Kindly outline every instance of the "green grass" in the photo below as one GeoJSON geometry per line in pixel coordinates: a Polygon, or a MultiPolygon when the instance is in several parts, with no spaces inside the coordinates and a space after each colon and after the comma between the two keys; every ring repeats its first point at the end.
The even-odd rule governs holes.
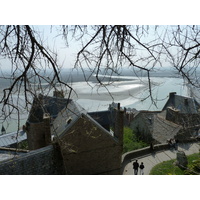
{"type": "MultiPolygon", "coordinates": [[[[172,160],[166,161],[165,161],[153,167],[150,173],[150,175],[178,175],[193,174],[188,172],[184,170],[179,168],[179,167],[174,165],[175,159],[172,160]]],[[[190,169],[194,169],[194,165],[195,161],[199,160],[200,158],[200,157],[199,153],[196,153],[189,156],[187,156],[188,160],[188,166],[190,169]]]]}
{"type": "Polygon", "coordinates": [[[123,153],[124,153],[134,150],[149,146],[148,144],[140,140],[138,140],[138,139],[133,131],[133,130],[128,127],[124,127],[123,145],[123,153]]]}

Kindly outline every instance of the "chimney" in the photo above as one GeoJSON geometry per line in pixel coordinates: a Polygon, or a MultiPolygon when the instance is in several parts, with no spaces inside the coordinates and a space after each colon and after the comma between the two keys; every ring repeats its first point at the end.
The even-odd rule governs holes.
{"type": "Polygon", "coordinates": [[[63,90],[59,91],[60,90],[55,90],[53,93],[54,98],[55,97],[64,98],[64,94],[63,90]]]}
{"type": "Polygon", "coordinates": [[[120,110],[120,103],[118,103],[117,109],[115,111],[115,116],[114,131],[114,136],[118,139],[121,144],[123,144],[123,136],[124,120],[124,112],[121,108],[120,110]]]}
{"type": "Polygon", "coordinates": [[[29,150],[33,150],[41,148],[47,146],[51,143],[51,134],[50,119],[50,115],[47,113],[46,112],[43,116],[43,120],[42,122],[34,123],[27,123],[26,126],[27,139],[29,148],[29,150]]]}
{"type": "Polygon", "coordinates": [[[172,92],[170,93],[169,94],[169,98],[171,102],[171,106],[174,107],[175,107],[175,98],[176,92],[172,92]]]}
{"type": "Polygon", "coordinates": [[[176,95],[176,92],[171,92],[170,94],[169,92],[169,97],[172,98],[176,95]]]}
{"type": "Polygon", "coordinates": [[[45,142],[44,140],[45,146],[48,146],[51,142],[51,135],[50,120],[50,115],[48,113],[44,113],[43,117],[44,129],[44,134],[45,142]]]}

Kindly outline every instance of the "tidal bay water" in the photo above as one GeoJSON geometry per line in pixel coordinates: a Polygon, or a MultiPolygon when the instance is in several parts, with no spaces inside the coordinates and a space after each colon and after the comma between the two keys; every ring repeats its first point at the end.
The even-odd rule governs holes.
{"type": "Polygon", "coordinates": [[[99,89],[98,86],[92,83],[89,85],[86,83],[79,82],[72,85],[78,95],[73,98],[78,100],[76,101],[89,112],[94,111],[99,111],[108,109],[109,104],[113,102],[120,103],[122,107],[133,108],[140,110],[161,110],[165,104],[168,98],[170,92],[175,92],[179,95],[185,96],[189,96],[189,88],[185,85],[183,80],[180,78],[158,77],[151,77],[151,93],[152,98],[149,96],[150,94],[148,79],[144,77],[139,79],[135,77],[122,77],[124,78],[128,78],[131,80],[127,81],[120,80],[99,89]]]}
{"type": "MultiPolygon", "coordinates": [[[[179,78],[163,77],[151,77],[151,90],[153,99],[147,96],[150,95],[148,78],[144,77],[140,78],[131,76],[119,76],[115,80],[108,82],[103,82],[103,85],[99,85],[97,82],[91,81],[87,82],[83,81],[70,83],[74,91],[70,97],[79,103],[83,108],[89,112],[100,111],[108,109],[110,103],[114,102],[116,103],[120,103],[122,107],[130,108],[134,108],[138,110],[161,110],[165,104],[168,98],[169,92],[175,92],[180,95],[185,96],[189,96],[188,87],[184,83],[183,79],[179,78]]],[[[7,132],[12,132],[17,130],[18,126],[17,116],[14,114],[11,119],[10,119],[5,122],[0,118],[0,129],[3,124],[7,132]]],[[[21,126],[25,123],[29,112],[24,112],[19,116],[21,116],[20,125],[21,126]]],[[[1,89],[0,98],[2,98],[2,87],[1,89]]],[[[50,95],[54,94],[52,90],[49,94],[50,95]]],[[[23,100],[23,94],[20,94],[22,98],[23,100]]]]}

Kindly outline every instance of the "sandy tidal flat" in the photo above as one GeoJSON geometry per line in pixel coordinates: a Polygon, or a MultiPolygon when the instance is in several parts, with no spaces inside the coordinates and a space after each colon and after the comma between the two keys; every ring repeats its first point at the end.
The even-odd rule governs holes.
{"type": "Polygon", "coordinates": [[[72,97],[75,99],[86,99],[102,101],[119,101],[124,100],[139,93],[140,93],[145,90],[148,89],[148,84],[145,84],[138,81],[118,81],[108,85],[107,84],[99,86],[98,84],[90,83],[88,84],[84,82],[78,82],[73,84],[72,87],[74,88],[75,92],[72,97]]]}

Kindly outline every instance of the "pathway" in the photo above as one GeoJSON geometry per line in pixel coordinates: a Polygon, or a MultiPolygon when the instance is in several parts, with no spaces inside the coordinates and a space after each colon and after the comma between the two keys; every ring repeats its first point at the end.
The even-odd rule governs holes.
{"type": "MultiPolygon", "coordinates": [[[[150,172],[153,167],[158,164],[164,161],[170,160],[172,159],[176,159],[176,150],[164,150],[166,151],[161,151],[154,154],[149,154],[145,156],[137,158],[139,165],[142,161],[143,162],[145,167],[144,170],[144,175],[149,175],[150,172]]],[[[180,151],[184,151],[186,155],[190,155],[196,153],[198,153],[200,150],[200,145],[196,143],[188,143],[184,144],[179,144],[178,150],[180,151]]],[[[133,175],[133,163],[135,159],[131,160],[130,161],[125,167],[124,170],[123,175],[133,175]]]]}

